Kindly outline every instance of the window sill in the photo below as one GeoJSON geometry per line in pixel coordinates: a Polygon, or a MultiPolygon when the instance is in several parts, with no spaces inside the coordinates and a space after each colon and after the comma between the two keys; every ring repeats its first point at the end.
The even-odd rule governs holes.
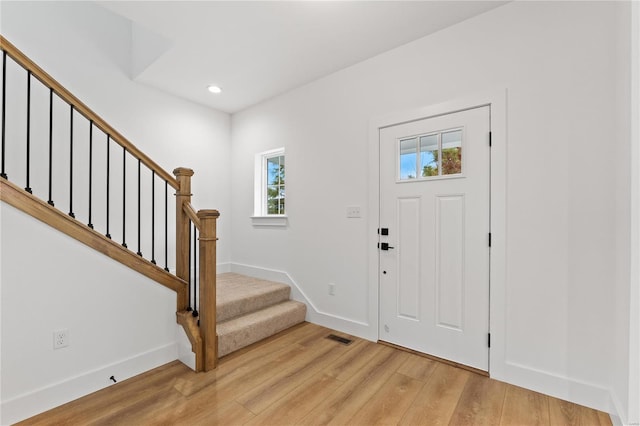
{"type": "Polygon", "coordinates": [[[266,226],[283,227],[288,225],[288,217],[285,215],[279,215],[277,216],[252,216],[251,218],[253,226],[266,226]]]}

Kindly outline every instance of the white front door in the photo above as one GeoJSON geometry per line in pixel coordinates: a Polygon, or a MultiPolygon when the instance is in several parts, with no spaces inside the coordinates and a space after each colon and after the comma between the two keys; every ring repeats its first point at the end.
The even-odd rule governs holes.
{"type": "Polygon", "coordinates": [[[483,370],[488,371],[490,216],[490,106],[484,106],[380,129],[380,258],[380,325],[379,335],[381,340],[483,370]]]}

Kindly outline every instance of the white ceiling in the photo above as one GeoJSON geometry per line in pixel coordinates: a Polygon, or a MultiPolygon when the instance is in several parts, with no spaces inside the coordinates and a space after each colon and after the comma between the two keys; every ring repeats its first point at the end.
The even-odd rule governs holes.
{"type": "Polygon", "coordinates": [[[222,111],[233,113],[349,66],[504,4],[505,1],[261,1],[254,2],[234,1],[221,2],[214,1],[100,1],[100,5],[132,22],[132,76],[135,80],[222,111]],[[206,89],[209,84],[219,85],[224,91],[218,95],[210,94],[206,89]]]}

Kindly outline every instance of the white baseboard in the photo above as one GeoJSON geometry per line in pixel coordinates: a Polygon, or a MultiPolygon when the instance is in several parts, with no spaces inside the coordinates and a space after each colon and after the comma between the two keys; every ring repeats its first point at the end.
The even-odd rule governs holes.
{"type": "Polygon", "coordinates": [[[307,296],[289,274],[283,271],[236,263],[231,262],[229,271],[245,275],[268,280],[286,283],[291,287],[291,299],[307,304],[306,321],[372,341],[377,341],[377,336],[370,325],[364,322],[339,316],[321,311],[314,304],[307,296]]]}
{"type": "Polygon", "coordinates": [[[5,425],[12,424],[84,396],[114,384],[108,379],[112,374],[118,382],[127,379],[175,360],[178,358],[178,349],[176,343],[172,343],[149,351],[96,369],[65,380],[10,399],[2,402],[0,411],[1,415],[0,424],[5,425]]]}
{"type": "Polygon", "coordinates": [[[506,362],[500,377],[492,376],[492,378],[570,402],[599,410],[610,414],[613,424],[623,424],[618,416],[618,407],[613,402],[612,394],[610,390],[594,384],[575,380],[571,378],[512,362],[506,362]],[[614,419],[618,418],[618,423],[614,419]]]}
{"type": "Polygon", "coordinates": [[[231,262],[227,262],[223,263],[218,263],[216,266],[216,272],[219,273],[232,272],[231,269],[231,262]]]}
{"type": "Polygon", "coordinates": [[[624,408],[621,402],[616,393],[612,391],[610,395],[610,411],[609,409],[610,416],[613,426],[638,426],[640,423],[634,421],[630,421],[629,416],[631,416],[630,412],[625,412],[624,408]]]}
{"type": "MultiPolygon", "coordinates": [[[[500,377],[492,376],[492,378],[581,405],[609,413],[614,425],[625,425],[619,414],[621,407],[609,390],[594,384],[579,381],[566,377],[520,364],[507,362],[501,369],[500,377]]],[[[231,262],[229,271],[258,278],[286,283],[291,286],[291,298],[307,305],[307,321],[369,340],[373,341],[377,340],[376,330],[366,323],[320,311],[305,294],[289,274],[282,271],[231,262]]]]}
{"type": "Polygon", "coordinates": [[[609,412],[612,423],[613,426],[627,426],[628,424],[624,422],[624,421],[619,414],[621,411],[619,400],[615,394],[611,391],[610,397],[610,401],[609,403],[610,407],[609,412]]]}

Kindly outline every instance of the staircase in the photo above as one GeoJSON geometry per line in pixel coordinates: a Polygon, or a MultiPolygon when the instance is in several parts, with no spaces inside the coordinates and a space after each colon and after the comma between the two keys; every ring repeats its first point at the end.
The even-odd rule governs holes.
{"type": "Polygon", "coordinates": [[[302,303],[290,299],[290,287],[284,284],[246,276],[235,273],[225,273],[217,275],[217,316],[218,356],[221,357],[279,332],[304,321],[307,307],[302,303]]]}
{"type": "Polygon", "coordinates": [[[183,327],[195,354],[195,371],[208,371],[216,368],[218,358],[304,321],[306,312],[305,304],[289,300],[290,288],[286,285],[229,273],[216,276],[217,210],[207,209],[196,210],[192,204],[191,178],[195,171],[180,167],[169,173],[134,145],[13,45],[0,35],[0,52],[2,56],[0,134],[0,200],[22,211],[166,287],[176,292],[176,320],[183,327]],[[12,89],[16,83],[15,73],[23,73],[26,78],[26,93],[12,89]],[[43,155],[31,157],[32,144],[40,149],[45,148],[43,155]],[[31,95],[31,84],[49,97],[31,95]],[[169,211],[175,209],[175,226],[169,226],[169,211]],[[26,118],[23,122],[14,118],[16,111],[24,111],[26,118]],[[175,263],[168,259],[171,245],[175,246],[175,263]],[[63,137],[53,130],[68,128],[68,134],[63,137]],[[48,111],[48,114],[32,114],[32,102],[35,110],[48,111]],[[79,190],[77,183],[82,180],[88,183],[79,190]],[[20,156],[4,154],[24,150],[20,156]],[[32,128],[39,138],[31,138],[32,128]],[[11,112],[7,121],[7,109],[11,112]]]}

